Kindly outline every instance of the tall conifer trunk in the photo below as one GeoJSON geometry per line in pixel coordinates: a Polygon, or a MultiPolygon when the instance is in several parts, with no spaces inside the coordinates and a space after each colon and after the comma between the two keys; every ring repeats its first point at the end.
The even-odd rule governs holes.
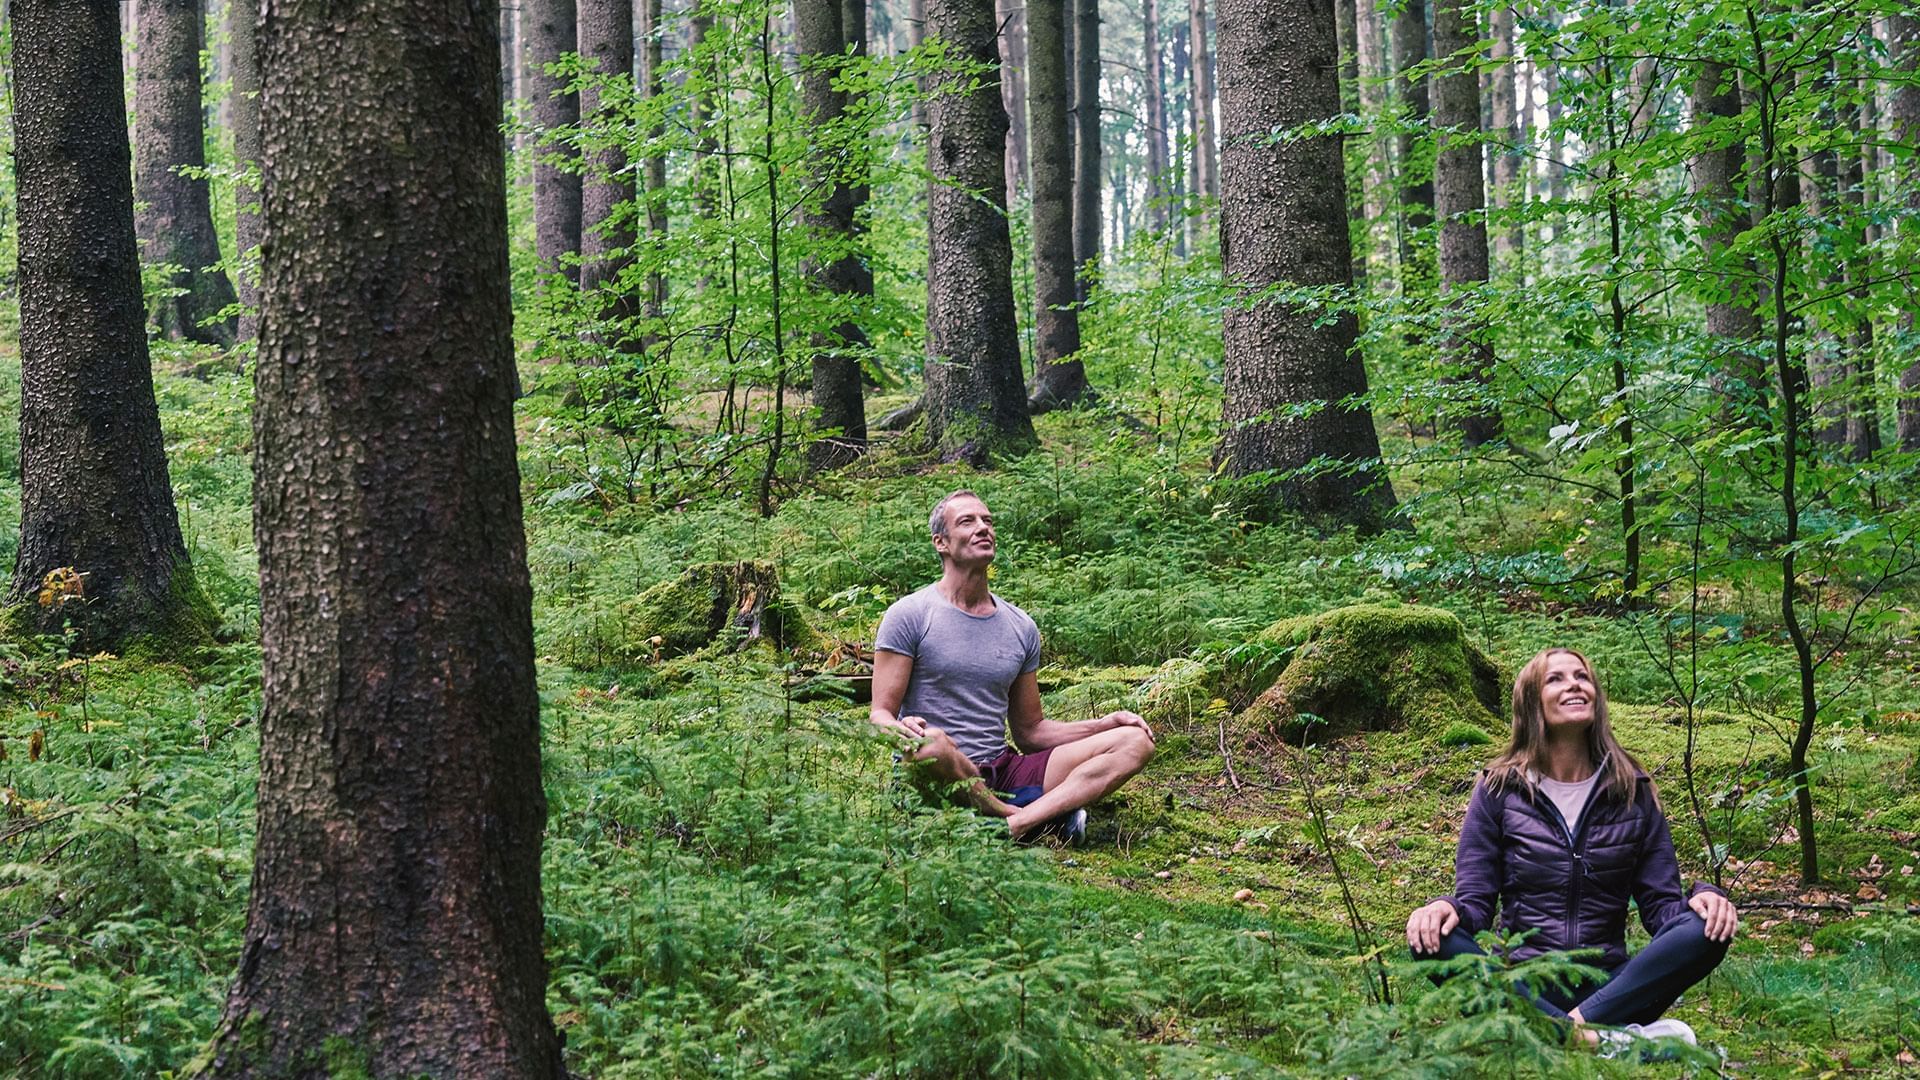
{"type": "Polygon", "coordinates": [[[245,177],[248,170],[257,168],[259,152],[259,76],[255,43],[255,5],[244,0],[229,0],[228,13],[231,67],[230,108],[235,162],[243,177],[235,182],[236,221],[235,226],[235,251],[238,268],[235,277],[239,300],[244,309],[238,323],[238,340],[254,341],[258,328],[258,249],[261,231],[257,174],[251,181],[245,177]]]}
{"type": "MultiPolygon", "coordinates": [[[[1343,155],[1337,135],[1274,141],[1273,133],[1332,118],[1339,110],[1333,0],[1221,0],[1219,14],[1221,115],[1223,134],[1221,226],[1222,255],[1228,285],[1251,299],[1275,285],[1351,286],[1343,155]]],[[[1263,479],[1251,511],[1267,520],[1289,510],[1378,528],[1395,503],[1380,466],[1377,436],[1363,398],[1368,384],[1356,346],[1358,327],[1355,315],[1269,298],[1237,302],[1226,314],[1223,425],[1215,465],[1231,476],[1263,479]],[[1352,466],[1296,473],[1323,458],[1352,466]],[[1310,403],[1324,407],[1296,416],[1289,407],[1310,403]]]]}
{"type": "Polygon", "coordinates": [[[1074,155],[1073,171],[1074,185],[1073,212],[1074,254],[1079,274],[1076,296],[1084,302],[1099,271],[1102,231],[1102,164],[1100,94],[1100,20],[1097,0],[1069,0],[1075,4],[1073,85],[1074,155]]]}
{"type": "Polygon", "coordinates": [[[527,8],[531,23],[526,43],[529,80],[528,95],[538,151],[533,170],[537,267],[544,273],[562,272],[570,281],[579,281],[579,269],[567,260],[581,250],[582,180],[577,170],[570,165],[578,156],[556,133],[579,122],[580,104],[577,95],[565,90],[568,81],[546,69],[567,53],[578,51],[576,0],[520,0],[527,8]]]}
{"type": "Polygon", "coordinates": [[[173,500],[151,373],[135,233],[117,5],[103,0],[9,0],[13,39],[15,166],[19,200],[18,235],[21,389],[19,440],[21,481],[20,540],[7,599],[43,631],[58,633],[63,619],[79,630],[81,649],[114,649],[133,637],[154,636],[173,649],[210,637],[210,612],[194,584],[173,500]],[[66,602],[38,602],[48,575],[64,567],[79,572],[79,592],[66,602]]]}
{"type": "Polygon", "coordinates": [[[1069,77],[1065,63],[1066,5],[1073,0],[1028,0],[1028,29],[1030,50],[1029,103],[1032,161],[1032,228],[1034,248],[1035,330],[1035,377],[1029,409],[1042,413],[1085,390],[1083,363],[1076,357],[1080,344],[1073,235],[1071,145],[1067,105],[1069,77]]]}
{"type": "MultiPolygon", "coordinates": [[[[1888,111],[1890,133],[1895,145],[1920,146],[1920,14],[1902,12],[1889,16],[1889,42],[1895,65],[1909,77],[1893,89],[1888,111]]],[[[1896,412],[1896,436],[1901,450],[1920,450],[1920,359],[1914,360],[1898,373],[1899,401],[1896,412]]],[[[1920,165],[1913,156],[1895,161],[1910,215],[1904,228],[1920,232],[1920,165]]],[[[1910,300],[1902,307],[1901,330],[1910,336],[1915,330],[1917,304],[1910,300]]]]}
{"type": "MultiPolygon", "coordinates": [[[[928,164],[932,175],[929,198],[928,358],[923,399],[928,438],[942,458],[983,462],[994,453],[1024,453],[1036,443],[1024,391],[1011,276],[1011,240],[1005,210],[1004,158],[1007,118],[995,80],[949,69],[930,79],[928,164]]],[[[927,0],[927,36],[945,43],[950,54],[992,72],[998,65],[993,0],[927,0]]]]}
{"type": "Polygon", "coordinates": [[[1215,197],[1220,196],[1218,145],[1215,127],[1216,102],[1215,65],[1209,43],[1206,0],[1188,0],[1188,47],[1191,113],[1194,145],[1192,150],[1193,192],[1200,196],[1215,197]]]}
{"type": "Polygon", "coordinates": [[[221,345],[232,344],[237,334],[235,319],[217,316],[237,299],[231,282],[221,267],[207,179],[185,174],[206,167],[200,61],[204,32],[200,0],[138,0],[135,81],[135,150],[134,173],[139,210],[136,225],[146,263],[178,265],[171,284],[185,292],[157,300],[154,316],[164,337],[221,345]]]}
{"type": "MultiPolygon", "coordinates": [[[[818,333],[812,338],[811,380],[817,430],[824,433],[809,445],[809,464],[818,470],[847,464],[865,451],[867,436],[859,356],[868,348],[867,336],[850,314],[833,331],[818,333]]],[[[838,138],[824,138],[814,141],[813,184],[824,196],[807,202],[804,218],[817,251],[803,263],[802,272],[812,288],[845,301],[859,295],[863,265],[855,244],[854,217],[857,205],[844,156],[857,151],[838,138]]],[[[846,93],[835,85],[849,39],[844,30],[842,0],[797,0],[793,8],[802,67],[801,96],[806,123],[817,132],[839,132],[845,121],[846,93]]]]}
{"type": "Polygon", "coordinates": [[[1442,348],[1446,365],[1464,383],[1474,386],[1482,397],[1456,421],[1467,446],[1478,446],[1500,438],[1502,427],[1498,406],[1485,399],[1495,360],[1487,329],[1471,311],[1473,301],[1469,293],[1489,281],[1489,255],[1485,220],[1484,165],[1480,137],[1481,109],[1479,80],[1470,51],[1481,40],[1469,0],[1437,0],[1434,28],[1435,53],[1453,70],[1434,79],[1434,116],[1438,130],[1433,192],[1436,213],[1441,223],[1438,250],[1441,292],[1448,305],[1442,348]]]}
{"type": "MultiPolygon", "coordinates": [[[[580,266],[579,283],[583,292],[598,290],[604,293],[597,308],[603,318],[619,320],[638,314],[633,294],[619,283],[620,276],[631,263],[636,221],[630,210],[636,187],[624,149],[625,125],[615,110],[602,102],[608,96],[591,84],[580,92],[579,105],[582,127],[598,129],[595,147],[586,154],[585,173],[581,179],[580,266]]],[[[578,51],[588,70],[602,77],[631,79],[634,60],[633,0],[576,0],[578,51]]]]}
{"type": "Polygon", "coordinates": [[[1402,289],[1428,287],[1433,277],[1433,260],[1425,244],[1414,243],[1414,233],[1432,224],[1434,213],[1433,163],[1423,155],[1428,143],[1412,129],[1425,124],[1431,111],[1427,78],[1414,75],[1411,70],[1428,58],[1425,0],[1407,0],[1392,20],[1390,31],[1396,77],[1395,86],[1410,127],[1396,136],[1401,208],[1401,223],[1399,247],[1402,289]]]}
{"type": "Polygon", "coordinates": [[[247,925],[238,974],[204,1074],[219,1077],[423,1076],[561,1080],[561,1045],[547,1011],[539,871],[544,817],[531,612],[512,413],[513,375],[495,5],[396,0],[344,9],[321,0],[265,0],[260,28],[264,192],[263,309],[255,404],[255,527],[261,570],[263,674],[257,843],[247,925]]]}
{"type": "MultiPolygon", "coordinates": [[[[1726,357],[1715,366],[1729,376],[1719,380],[1724,389],[1738,388],[1755,404],[1763,404],[1768,380],[1763,358],[1756,350],[1761,328],[1754,282],[1757,270],[1751,258],[1737,258],[1729,253],[1736,237],[1750,227],[1751,217],[1745,204],[1747,148],[1745,139],[1727,138],[1724,145],[1703,149],[1691,162],[1692,192],[1696,201],[1702,248],[1715,294],[1705,304],[1705,329],[1726,357]]],[[[1731,125],[1743,110],[1735,71],[1709,61],[1698,66],[1691,91],[1690,114],[1697,129],[1714,124],[1731,125]]]]}
{"type": "Polygon", "coordinates": [[[1169,175],[1168,114],[1161,49],[1158,0],[1143,0],[1143,75],[1147,115],[1146,126],[1149,208],[1148,221],[1155,232],[1166,230],[1169,219],[1167,201],[1172,193],[1169,175]]]}

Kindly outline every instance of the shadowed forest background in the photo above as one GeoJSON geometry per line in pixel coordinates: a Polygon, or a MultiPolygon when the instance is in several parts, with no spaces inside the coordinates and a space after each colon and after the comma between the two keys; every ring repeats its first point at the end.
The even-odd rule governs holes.
{"type": "Polygon", "coordinates": [[[1920,20],[1903,0],[1480,3],[1370,0],[528,0],[488,5],[10,1],[0,25],[0,396],[0,553],[13,567],[0,660],[0,1073],[25,1076],[1608,1076],[1631,1068],[1574,1050],[1519,998],[1521,980],[1567,976],[1562,958],[1435,990],[1404,952],[1405,913],[1451,887],[1453,846],[1475,773],[1504,742],[1514,668],[1551,643],[1594,658],[1622,740],[1654,773],[1685,875],[1725,886],[1744,922],[1728,962],[1675,1010],[1702,1038],[1671,1074],[1899,1076],[1920,1067],[1920,329],[1920,20]],[[880,613],[937,575],[926,512],[961,486],[992,505],[1001,542],[993,587],[1040,624],[1046,715],[1066,721],[1137,709],[1161,737],[1149,770],[1094,811],[1089,848],[1013,847],[989,821],[917,797],[862,705],[880,613]]]}

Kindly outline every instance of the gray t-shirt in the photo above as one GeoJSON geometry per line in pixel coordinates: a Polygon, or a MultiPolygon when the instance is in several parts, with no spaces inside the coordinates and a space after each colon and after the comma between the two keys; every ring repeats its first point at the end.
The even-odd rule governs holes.
{"type": "Polygon", "coordinates": [[[1577,782],[1561,782],[1545,776],[1535,776],[1535,784],[1558,807],[1570,833],[1578,830],[1580,818],[1600,772],[1596,770],[1585,779],[1577,782]]]}
{"type": "Polygon", "coordinates": [[[966,757],[977,763],[989,762],[1007,747],[1006,727],[1010,687],[1018,676],[1038,669],[1041,637],[1033,620],[1021,610],[995,595],[995,610],[987,616],[970,615],[947,601],[933,584],[894,602],[883,616],[874,647],[914,659],[909,683],[898,716],[919,716],[947,733],[966,757]]]}

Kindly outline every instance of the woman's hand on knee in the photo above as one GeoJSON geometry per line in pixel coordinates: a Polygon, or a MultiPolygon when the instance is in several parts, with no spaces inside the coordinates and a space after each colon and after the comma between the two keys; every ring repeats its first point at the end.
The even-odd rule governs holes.
{"type": "Polygon", "coordinates": [[[1701,916],[1705,923],[1704,934],[1710,940],[1720,942],[1731,942],[1738,927],[1738,915],[1734,904],[1720,893],[1702,890],[1694,895],[1688,902],[1688,907],[1701,916]]]}
{"type": "Polygon", "coordinates": [[[1436,900],[1413,911],[1408,919],[1406,933],[1408,945],[1415,953],[1431,954],[1439,951],[1442,940],[1459,925],[1460,918],[1452,904],[1445,900],[1436,900]]]}

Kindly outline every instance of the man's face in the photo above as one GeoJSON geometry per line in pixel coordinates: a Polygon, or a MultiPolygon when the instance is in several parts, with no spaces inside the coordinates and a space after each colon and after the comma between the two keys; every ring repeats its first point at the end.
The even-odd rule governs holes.
{"type": "Polygon", "coordinates": [[[983,565],[991,561],[995,552],[995,538],[991,510],[978,498],[964,496],[950,501],[945,508],[947,535],[933,539],[936,550],[945,558],[961,566],[983,565]]]}

